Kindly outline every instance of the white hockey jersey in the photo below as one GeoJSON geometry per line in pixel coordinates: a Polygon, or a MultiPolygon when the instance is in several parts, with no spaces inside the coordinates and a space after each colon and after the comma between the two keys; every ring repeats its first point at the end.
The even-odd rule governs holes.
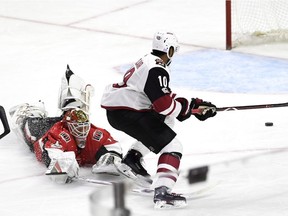
{"type": "Polygon", "coordinates": [[[169,87],[170,73],[168,66],[158,57],[151,54],[147,54],[133,65],[133,67],[126,72],[121,83],[113,84],[108,85],[105,89],[101,101],[101,107],[109,110],[118,109],[127,109],[139,111],[145,111],[153,109],[157,112],[164,115],[176,116],[180,113],[182,105],[174,99],[175,96],[169,87]]]}

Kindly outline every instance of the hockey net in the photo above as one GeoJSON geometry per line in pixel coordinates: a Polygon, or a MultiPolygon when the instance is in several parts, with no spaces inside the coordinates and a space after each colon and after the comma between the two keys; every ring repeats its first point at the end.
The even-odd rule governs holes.
{"type": "Polygon", "coordinates": [[[244,45],[251,45],[275,42],[281,42],[285,41],[288,42],[288,0],[226,0],[226,48],[229,49],[239,46],[244,45]]]}

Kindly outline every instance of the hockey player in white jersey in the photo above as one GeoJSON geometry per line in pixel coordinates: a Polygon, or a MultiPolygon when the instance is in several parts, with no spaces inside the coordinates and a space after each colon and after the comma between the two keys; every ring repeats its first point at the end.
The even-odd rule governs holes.
{"type": "Polygon", "coordinates": [[[130,148],[118,169],[125,175],[138,181],[149,176],[142,163],[143,157],[151,151],[159,155],[157,170],[157,177],[152,184],[155,189],[154,200],[155,208],[176,207],[186,206],[186,199],[182,196],[170,192],[177,180],[179,167],[182,154],[182,145],[173,130],[173,126],[175,118],[182,122],[191,116],[192,109],[199,109],[203,111],[193,115],[200,120],[203,121],[216,115],[216,106],[211,103],[198,98],[192,98],[190,101],[182,97],[177,97],[171,90],[169,85],[170,79],[170,73],[169,66],[174,55],[179,49],[178,41],[175,34],[163,31],[155,32],[152,45],[152,52],[139,59],[130,70],[127,71],[122,82],[109,85],[106,87],[102,97],[101,106],[107,110],[107,118],[112,127],[124,132],[137,140],[130,148]]]}

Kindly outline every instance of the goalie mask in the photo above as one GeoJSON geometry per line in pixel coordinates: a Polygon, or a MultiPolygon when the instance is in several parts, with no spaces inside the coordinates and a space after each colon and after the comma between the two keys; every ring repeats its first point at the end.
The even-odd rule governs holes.
{"type": "Polygon", "coordinates": [[[67,111],[64,116],[64,120],[67,124],[69,131],[76,139],[76,140],[81,141],[79,144],[82,143],[82,145],[78,147],[83,148],[84,148],[85,144],[82,146],[90,130],[90,124],[88,116],[83,110],[79,109],[73,109],[68,111],[67,111]]]}
{"type": "Polygon", "coordinates": [[[173,55],[175,53],[178,52],[180,47],[179,46],[178,40],[175,35],[176,34],[169,32],[159,31],[155,33],[153,40],[152,46],[152,50],[157,50],[166,53],[169,59],[171,59],[173,55]],[[169,51],[172,46],[174,50],[174,53],[171,55],[169,52],[169,51]]]}

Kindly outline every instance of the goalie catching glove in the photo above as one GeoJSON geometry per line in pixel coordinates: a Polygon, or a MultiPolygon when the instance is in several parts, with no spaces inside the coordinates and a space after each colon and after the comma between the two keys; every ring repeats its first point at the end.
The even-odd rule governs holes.
{"type": "Polygon", "coordinates": [[[183,98],[176,98],[176,101],[180,102],[182,106],[182,108],[179,114],[176,118],[181,122],[187,119],[191,116],[192,112],[193,109],[197,109],[201,112],[193,113],[193,114],[198,120],[203,121],[207,119],[208,118],[213,117],[217,114],[216,110],[216,106],[210,102],[204,101],[202,99],[196,98],[192,98],[190,104],[189,103],[187,99],[183,98]]]}

